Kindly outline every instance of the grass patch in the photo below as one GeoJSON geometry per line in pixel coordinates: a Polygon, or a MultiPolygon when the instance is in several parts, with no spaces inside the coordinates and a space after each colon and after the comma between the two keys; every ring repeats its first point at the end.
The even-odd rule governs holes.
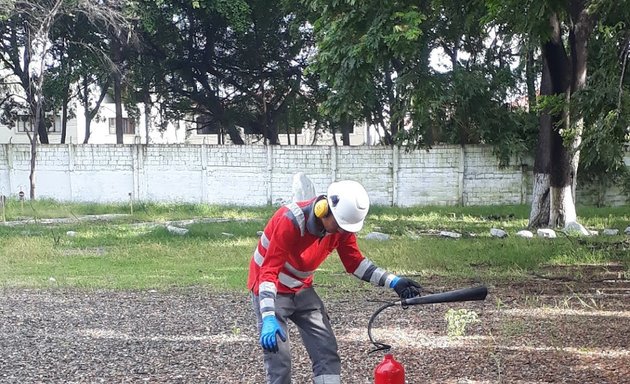
{"type": "MultiPolygon", "coordinates": [[[[22,209],[20,202],[10,200],[6,210],[8,222],[24,218],[39,219],[61,217],[77,219],[66,223],[44,225],[37,222],[25,225],[0,226],[0,287],[74,287],[100,289],[160,289],[185,286],[205,286],[222,290],[245,290],[248,265],[260,231],[275,209],[271,207],[254,208],[142,203],[135,206],[132,215],[127,205],[69,204],[46,200],[25,204],[22,209]],[[191,218],[217,218],[217,222],[203,222],[186,225],[190,232],[184,236],[173,235],[166,230],[164,223],[191,218]],[[112,214],[126,214],[107,221],[80,221],[81,215],[112,214]]],[[[502,206],[498,207],[440,207],[396,208],[374,207],[367,219],[365,228],[359,235],[359,244],[365,255],[378,265],[395,273],[416,276],[418,280],[437,277],[445,281],[492,282],[520,280],[554,265],[606,265],[614,262],[626,271],[630,263],[629,240],[622,232],[630,223],[630,207],[610,208],[578,208],[581,222],[590,229],[619,228],[621,234],[617,236],[584,238],[526,239],[514,236],[515,232],[526,228],[529,206],[502,206]],[[369,231],[379,231],[392,235],[389,241],[367,240],[363,238],[369,231]],[[466,235],[458,240],[436,236],[441,230],[455,231],[466,235]],[[502,228],[511,235],[504,239],[492,238],[489,233],[491,228],[502,228]]],[[[321,286],[354,287],[363,283],[346,274],[338,258],[333,256],[324,263],[316,274],[315,282],[321,286]]]]}

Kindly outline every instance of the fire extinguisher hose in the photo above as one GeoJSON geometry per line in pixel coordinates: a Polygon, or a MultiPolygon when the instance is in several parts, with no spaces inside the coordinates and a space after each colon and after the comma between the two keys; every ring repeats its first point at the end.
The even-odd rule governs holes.
{"type": "Polygon", "coordinates": [[[484,285],[479,287],[473,287],[420,296],[414,298],[406,299],[394,302],[387,302],[375,311],[372,315],[368,323],[368,336],[371,343],[376,347],[368,353],[379,351],[388,351],[392,346],[381,342],[375,341],[372,335],[372,325],[378,315],[386,309],[391,307],[400,305],[404,309],[411,305],[443,303],[452,302],[477,301],[485,300],[488,290],[484,285]]]}
{"type": "Polygon", "coordinates": [[[367,328],[369,340],[376,347],[368,353],[372,353],[378,351],[387,351],[392,348],[390,345],[383,343],[375,341],[372,335],[371,328],[372,330],[372,325],[377,316],[384,310],[390,307],[398,305],[394,302],[390,302],[392,303],[387,303],[382,306],[374,312],[369,320],[367,328]]]}

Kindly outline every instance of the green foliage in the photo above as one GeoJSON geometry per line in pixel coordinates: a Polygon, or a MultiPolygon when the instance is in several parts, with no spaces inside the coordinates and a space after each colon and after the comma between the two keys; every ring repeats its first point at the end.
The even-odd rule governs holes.
{"type": "Polygon", "coordinates": [[[15,5],[15,0],[0,0],[0,22],[6,20],[9,16],[10,13],[15,5]]]}
{"type": "Polygon", "coordinates": [[[477,67],[473,70],[457,72],[451,75],[442,75],[440,81],[430,84],[436,88],[427,95],[418,96],[419,103],[414,103],[412,128],[406,131],[399,132],[397,139],[400,144],[413,148],[419,148],[436,143],[478,144],[480,143],[492,145],[503,166],[508,164],[512,156],[532,152],[537,130],[537,117],[532,113],[517,109],[513,110],[505,107],[503,99],[510,85],[504,80],[499,80],[499,76],[489,76],[482,67],[477,67]],[[432,99],[428,104],[420,100],[432,99]]]}
{"type": "Polygon", "coordinates": [[[239,32],[244,32],[250,27],[251,13],[251,9],[247,1],[241,0],[192,0],[192,9],[209,8],[215,10],[218,14],[222,15],[235,30],[239,32]]]}
{"type": "Polygon", "coordinates": [[[484,143],[494,145],[502,163],[506,164],[513,154],[529,151],[535,139],[536,116],[506,107],[506,100],[516,89],[517,75],[510,66],[513,61],[509,46],[510,36],[502,36],[503,44],[486,45],[492,26],[480,26],[479,21],[488,13],[482,2],[433,1],[413,6],[403,3],[362,2],[354,6],[345,1],[335,2],[305,1],[312,8],[318,52],[311,68],[330,89],[331,95],[322,105],[322,113],[335,118],[348,115],[357,120],[379,125],[385,132],[386,143],[405,146],[409,149],[429,147],[436,143],[454,143],[461,144],[484,143]],[[431,53],[439,49],[447,53],[452,69],[438,72],[431,66],[431,53]]]}
{"type": "Polygon", "coordinates": [[[292,12],[296,5],[286,4],[280,0],[263,2],[218,0],[220,1],[166,2],[163,7],[151,1],[142,1],[138,11],[143,13],[142,25],[147,45],[153,47],[137,62],[136,77],[141,84],[144,93],[152,91],[157,93],[167,121],[176,118],[199,118],[215,133],[228,136],[234,144],[244,143],[239,127],[249,134],[260,135],[273,144],[277,144],[280,127],[292,115],[309,116],[310,103],[294,102],[299,98],[310,98],[308,84],[302,72],[307,58],[304,54],[310,50],[310,32],[292,12]]]}
{"type": "Polygon", "coordinates": [[[550,35],[551,31],[548,21],[551,14],[556,13],[562,15],[567,2],[563,0],[554,0],[528,1],[524,2],[519,0],[485,0],[484,2],[488,11],[487,15],[483,18],[484,22],[489,23],[504,25],[513,33],[520,34],[534,38],[538,38],[542,41],[546,41],[550,35]]]}
{"type": "Polygon", "coordinates": [[[447,311],[445,315],[445,319],[447,322],[447,334],[450,338],[461,337],[465,335],[466,328],[470,325],[480,322],[479,318],[476,312],[466,309],[460,309],[456,310],[451,308],[447,311]]]}
{"type": "Polygon", "coordinates": [[[549,114],[561,114],[566,107],[566,97],[563,95],[539,95],[537,98],[537,102],[535,110],[537,113],[541,113],[545,112],[549,114]]]}
{"type": "MultiPolygon", "coordinates": [[[[333,4],[316,1],[307,1],[313,11],[312,16],[315,36],[318,42],[317,56],[310,69],[319,75],[321,80],[330,90],[330,96],[322,105],[322,113],[340,121],[345,114],[359,120],[378,121],[383,101],[387,93],[401,91],[403,86],[397,79],[393,85],[386,85],[387,79],[393,72],[396,60],[404,66],[404,60],[413,59],[418,48],[424,45],[422,38],[426,17],[423,11],[416,6],[399,3],[363,2],[352,5],[348,2],[340,2],[333,4]]],[[[405,74],[398,70],[398,77],[405,74]]]]}
{"type": "Polygon", "coordinates": [[[630,82],[627,75],[629,64],[630,52],[627,47],[619,51],[628,37],[627,22],[630,12],[626,9],[616,9],[598,22],[596,30],[598,38],[593,40],[589,47],[589,56],[599,65],[592,65],[587,88],[577,95],[574,111],[574,119],[580,115],[584,115],[584,130],[580,166],[578,176],[581,182],[599,189],[603,194],[610,186],[619,185],[625,187],[626,192],[630,195],[629,183],[630,173],[624,161],[625,149],[624,143],[628,143],[629,138],[628,123],[630,119],[630,82]]]}
{"type": "Polygon", "coordinates": [[[630,8],[626,2],[591,1],[584,2],[548,1],[507,1],[485,0],[488,12],[485,22],[495,25],[503,25],[505,30],[530,40],[544,42],[549,40],[551,29],[548,20],[551,15],[556,15],[562,25],[567,26],[574,22],[571,18],[571,8],[582,4],[596,25],[587,42],[588,54],[586,88],[573,93],[569,100],[565,95],[545,96],[539,98],[536,111],[547,111],[551,113],[561,113],[566,110],[570,112],[569,126],[554,127],[561,130],[564,141],[568,142],[582,134],[580,161],[578,176],[579,182],[596,186],[604,192],[609,186],[619,183],[626,178],[627,169],[623,162],[623,146],[628,139],[627,122],[630,121],[628,95],[628,77],[623,75],[627,70],[628,49],[627,44],[628,33],[627,22],[630,18],[630,8]]]}

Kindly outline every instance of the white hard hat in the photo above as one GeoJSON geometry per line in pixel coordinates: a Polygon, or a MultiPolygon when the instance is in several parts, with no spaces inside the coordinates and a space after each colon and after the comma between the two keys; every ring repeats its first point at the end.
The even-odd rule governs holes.
{"type": "Polygon", "coordinates": [[[354,233],[360,231],[363,226],[364,220],[368,212],[370,203],[367,192],[361,184],[355,181],[346,180],[332,183],[328,188],[327,195],[328,202],[330,209],[338,224],[343,230],[354,233]]]}

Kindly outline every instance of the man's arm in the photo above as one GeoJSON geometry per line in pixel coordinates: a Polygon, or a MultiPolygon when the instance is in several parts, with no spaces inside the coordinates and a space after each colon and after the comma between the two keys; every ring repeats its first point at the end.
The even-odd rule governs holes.
{"type": "MultiPolygon", "coordinates": [[[[275,312],[275,302],[277,291],[279,274],[285,263],[294,243],[300,237],[289,227],[286,228],[278,227],[274,229],[270,229],[270,233],[264,232],[257,250],[258,256],[262,258],[262,264],[260,265],[259,286],[259,307],[262,319],[262,324],[259,342],[263,349],[270,352],[278,352],[278,346],[277,335],[282,341],[286,341],[286,334],[276,317],[275,312]]],[[[285,224],[281,222],[280,225],[285,224]]]]}
{"type": "Polygon", "coordinates": [[[355,234],[347,234],[341,238],[340,243],[337,250],[347,272],[351,273],[358,278],[376,286],[380,286],[394,289],[400,298],[409,298],[418,296],[422,287],[416,282],[407,278],[398,276],[378,267],[371,261],[363,256],[358,247],[355,234]]]}

